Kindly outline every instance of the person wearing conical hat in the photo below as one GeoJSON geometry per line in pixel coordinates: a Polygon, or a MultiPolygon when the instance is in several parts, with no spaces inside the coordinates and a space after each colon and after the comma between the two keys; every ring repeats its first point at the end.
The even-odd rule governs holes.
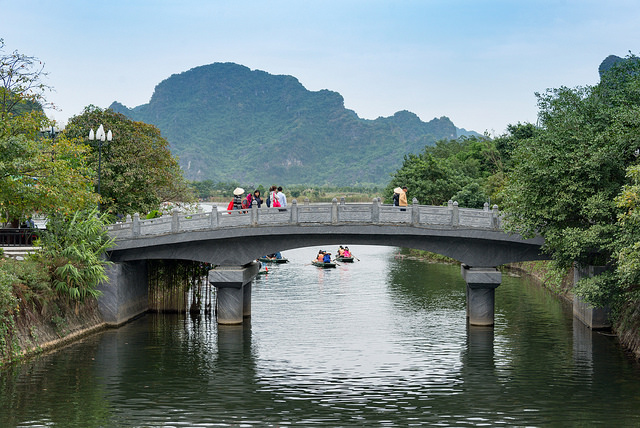
{"type": "Polygon", "coordinates": [[[395,206],[399,206],[399,201],[400,195],[402,192],[402,188],[398,187],[397,186],[394,190],[393,199],[393,205],[395,206]]]}
{"type": "Polygon", "coordinates": [[[242,197],[244,193],[244,189],[243,188],[237,187],[233,192],[234,196],[233,201],[233,210],[241,210],[242,208],[242,197]]]}

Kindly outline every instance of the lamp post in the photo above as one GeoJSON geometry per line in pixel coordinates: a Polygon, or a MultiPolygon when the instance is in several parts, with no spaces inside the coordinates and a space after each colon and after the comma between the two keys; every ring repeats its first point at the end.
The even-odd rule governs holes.
{"type": "MultiPolygon", "coordinates": [[[[94,135],[93,129],[91,129],[88,137],[90,141],[97,140],[98,142],[99,153],[98,176],[98,194],[101,199],[101,153],[102,145],[104,141],[112,141],[112,131],[110,130],[105,134],[103,125],[101,123],[94,135]]],[[[98,211],[101,212],[101,204],[99,200],[98,205],[98,211]]]]}
{"type": "Polygon", "coordinates": [[[51,127],[49,128],[41,128],[40,133],[44,135],[45,134],[46,134],[53,140],[55,140],[56,135],[60,133],[61,131],[57,126],[51,125],[51,127]]]}

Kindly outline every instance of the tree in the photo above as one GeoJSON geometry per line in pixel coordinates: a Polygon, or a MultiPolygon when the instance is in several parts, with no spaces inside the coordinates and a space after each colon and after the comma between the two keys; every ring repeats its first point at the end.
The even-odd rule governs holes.
{"type": "Polygon", "coordinates": [[[406,154],[402,167],[394,173],[390,182],[384,192],[386,199],[390,201],[394,187],[408,186],[410,198],[416,198],[420,204],[441,205],[451,199],[462,198],[458,201],[461,206],[474,207],[482,207],[490,194],[484,189],[488,177],[495,172],[499,161],[499,155],[489,138],[464,137],[454,140],[441,140],[436,142],[435,146],[426,146],[420,155],[406,154]],[[476,192],[473,196],[469,192],[476,192]]]}
{"type": "Polygon", "coordinates": [[[640,285],[640,165],[632,165],[627,171],[627,176],[631,182],[623,187],[621,194],[616,199],[617,206],[623,210],[618,219],[620,228],[620,244],[616,254],[618,266],[618,273],[622,284],[636,288],[640,285]]]}
{"type": "MultiPolygon", "coordinates": [[[[34,110],[42,110],[42,106],[45,102],[44,92],[51,89],[42,80],[46,75],[44,71],[44,64],[36,58],[24,55],[16,51],[9,54],[0,54],[0,121],[5,121],[9,114],[19,114],[34,110]]],[[[0,38],[0,53],[4,50],[4,40],[0,38]]]]}
{"type": "MultiPolygon", "coordinates": [[[[160,132],[155,126],[133,121],[121,114],[108,109],[103,110],[94,106],[88,106],[81,115],[71,118],[64,132],[68,137],[91,144],[89,162],[96,173],[100,172],[102,208],[113,215],[124,214],[145,213],[158,208],[162,202],[191,202],[195,199],[193,192],[184,178],[177,161],[170,153],[168,141],[161,137],[160,132]],[[98,172],[99,147],[96,142],[86,140],[90,129],[97,129],[100,124],[113,132],[113,141],[101,145],[101,168],[98,172]]],[[[99,176],[95,175],[95,185],[99,176]]]]}
{"type": "MultiPolygon", "coordinates": [[[[34,58],[14,52],[8,55],[0,55],[0,107],[0,205],[5,221],[9,221],[16,227],[20,218],[28,216],[35,212],[47,214],[59,211],[70,212],[95,204],[97,200],[90,186],[90,172],[84,162],[84,148],[72,143],[62,136],[56,139],[44,138],[39,130],[52,125],[43,112],[41,107],[45,102],[43,93],[48,87],[39,80],[44,76],[41,62],[34,58]]],[[[5,45],[0,38],[0,50],[5,45]]]]}
{"type": "Polygon", "coordinates": [[[550,89],[545,94],[537,94],[541,127],[529,138],[519,141],[513,155],[513,162],[504,191],[504,211],[508,228],[528,236],[539,234],[545,238],[544,250],[551,255],[560,267],[570,267],[574,262],[581,266],[596,265],[609,267],[606,272],[596,277],[581,281],[575,291],[595,305],[619,304],[625,293],[624,287],[637,280],[637,228],[633,195],[637,187],[624,187],[628,180],[637,178],[636,168],[638,160],[634,153],[640,146],[640,60],[632,54],[628,59],[615,65],[603,75],[600,83],[592,87],[550,89]]]}

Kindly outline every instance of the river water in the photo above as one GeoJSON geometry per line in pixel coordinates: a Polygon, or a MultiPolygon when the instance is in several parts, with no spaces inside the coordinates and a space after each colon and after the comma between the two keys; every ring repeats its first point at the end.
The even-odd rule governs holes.
{"type": "Polygon", "coordinates": [[[405,258],[397,248],[354,246],[353,251],[360,261],[325,270],[309,265],[318,248],[308,248],[282,252],[291,263],[269,267],[269,272],[253,280],[252,318],[242,326],[218,326],[210,316],[148,314],[118,329],[98,333],[66,347],[0,371],[0,426],[120,427],[307,426],[640,426],[640,369],[623,352],[612,335],[593,333],[571,317],[571,308],[528,280],[503,274],[503,283],[496,291],[495,328],[468,327],[465,318],[465,287],[458,266],[435,264],[405,258]]]}

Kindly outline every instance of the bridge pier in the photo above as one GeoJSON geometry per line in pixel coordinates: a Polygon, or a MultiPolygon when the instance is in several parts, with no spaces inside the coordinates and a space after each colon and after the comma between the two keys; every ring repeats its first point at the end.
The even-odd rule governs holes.
{"type": "Polygon", "coordinates": [[[462,276],[467,284],[467,288],[466,292],[467,298],[467,318],[470,325],[487,326],[494,326],[495,289],[501,284],[501,272],[492,267],[475,268],[462,264],[461,269],[462,276]]]}
{"type": "Polygon", "coordinates": [[[257,276],[260,264],[255,261],[243,266],[217,266],[213,269],[209,271],[208,279],[210,284],[217,288],[217,320],[218,324],[242,324],[244,318],[251,316],[251,281],[257,276]]]}
{"type": "Polygon", "coordinates": [[[98,307],[104,321],[111,326],[118,326],[149,310],[148,289],[148,277],[147,260],[118,263],[114,263],[104,269],[109,281],[99,284],[98,289],[102,293],[98,298],[98,307]]]}

